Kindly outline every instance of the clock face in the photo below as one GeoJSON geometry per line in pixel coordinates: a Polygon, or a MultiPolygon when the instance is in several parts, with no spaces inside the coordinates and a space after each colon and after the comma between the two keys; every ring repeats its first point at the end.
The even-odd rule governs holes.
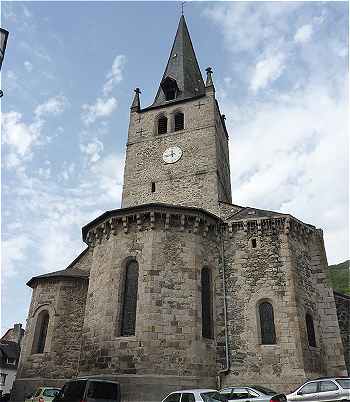
{"type": "Polygon", "coordinates": [[[163,154],[163,159],[165,163],[169,164],[177,162],[182,156],[182,151],[180,147],[176,146],[173,146],[166,149],[163,154]]]}

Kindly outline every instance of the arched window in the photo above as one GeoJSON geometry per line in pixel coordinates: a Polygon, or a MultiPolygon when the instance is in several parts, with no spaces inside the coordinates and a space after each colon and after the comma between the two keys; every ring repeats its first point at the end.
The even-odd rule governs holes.
{"type": "Polygon", "coordinates": [[[174,119],[174,127],[175,131],[182,130],[184,129],[184,114],[180,112],[179,112],[175,114],[174,119]]]}
{"type": "Polygon", "coordinates": [[[138,284],[138,264],[136,260],[132,260],[127,263],[125,271],[124,288],[122,305],[121,316],[121,325],[120,336],[131,336],[135,335],[136,317],[137,302],[138,284]]]}
{"type": "Polygon", "coordinates": [[[165,96],[166,100],[172,100],[176,98],[179,91],[179,89],[176,80],[170,77],[167,77],[162,81],[161,86],[165,96]]]}
{"type": "Polygon", "coordinates": [[[211,285],[211,277],[210,270],[206,267],[204,267],[201,272],[201,291],[202,313],[202,336],[206,338],[213,339],[213,313],[211,285]]]}
{"type": "Polygon", "coordinates": [[[158,120],[158,134],[163,134],[167,133],[167,117],[163,116],[161,116],[158,120]]]}
{"type": "Polygon", "coordinates": [[[276,336],[275,331],[274,316],[273,307],[271,303],[267,302],[263,302],[259,304],[260,329],[261,331],[261,343],[269,345],[276,343],[276,336]]]}
{"type": "Polygon", "coordinates": [[[36,353],[40,354],[44,352],[46,340],[49,321],[49,314],[47,310],[44,310],[39,313],[37,320],[34,336],[34,340],[32,353],[36,353]]]}
{"type": "Polygon", "coordinates": [[[307,331],[308,341],[309,346],[316,347],[316,340],[314,326],[312,317],[308,312],[305,317],[306,321],[306,327],[307,331]]]}

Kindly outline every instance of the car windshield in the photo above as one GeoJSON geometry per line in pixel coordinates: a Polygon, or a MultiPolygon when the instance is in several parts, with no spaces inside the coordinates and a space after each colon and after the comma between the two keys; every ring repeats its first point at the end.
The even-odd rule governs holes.
{"type": "Polygon", "coordinates": [[[342,379],[338,378],[336,380],[340,385],[343,389],[350,389],[350,378],[346,378],[342,379]]]}
{"type": "Polygon", "coordinates": [[[60,393],[60,400],[63,401],[79,401],[83,399],[85,390],[86,382],[86,380],[77,380],[79,381],[74,381],[66,383],[60,393]]]}
{"type": "Polygon", "coordinates": [[[258,391],[267,395],[276,395],[277,393],[276,391],[257,385],[252,385],[254,386],[249,386],[252,388],[257,390],[258,391]]]}
{"type": "Polygon", "coordinates": [[[201,393],[201,396],[204,402],[226,402],[227,400],[227,398],[223,395],[222,395],[218,392],[214,392],[216,391],[212,392],[201,393]]]}
{"type": "Polygon", "coordinates": [[[43,396],[52,397],[56,396],[59,393],[60,389],[45,389],[43,393],[43,396]]]}

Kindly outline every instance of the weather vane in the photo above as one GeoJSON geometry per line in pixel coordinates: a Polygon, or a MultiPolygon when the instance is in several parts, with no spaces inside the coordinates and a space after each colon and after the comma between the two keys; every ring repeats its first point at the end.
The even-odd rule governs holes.
{"type": "Polygon", "coordinates": [[[182,1],[181,4],[181,14],[184,15],[184,9],[185,1],[182,1]]]}

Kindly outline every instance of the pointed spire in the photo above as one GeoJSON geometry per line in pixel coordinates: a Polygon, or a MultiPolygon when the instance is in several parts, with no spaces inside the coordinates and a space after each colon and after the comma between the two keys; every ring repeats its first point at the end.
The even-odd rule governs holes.
{"type": "Polygon", "coordinates": [[[156,106],[165,104],[170,100],[181,100],[199,96],[205,94],[205,88],[204,83],[192,44],[186,23],[184,15],[181,15],[177,31],[169,59],[164,73],[154,102],[152,106],[156,106]],[[175,92],[175,98],[171,97],[166,97],[165,93],[168,87],[171,92],[175,92]]]}
{"type": "Polygon", "coordinates": [[[140,99],[139,94],[140,96],[141,92],[139,88],[136,88],[134,91],[135,93],[133,101],[130,109],[132,110],[130,111],[140,111],[140,99]]]}

